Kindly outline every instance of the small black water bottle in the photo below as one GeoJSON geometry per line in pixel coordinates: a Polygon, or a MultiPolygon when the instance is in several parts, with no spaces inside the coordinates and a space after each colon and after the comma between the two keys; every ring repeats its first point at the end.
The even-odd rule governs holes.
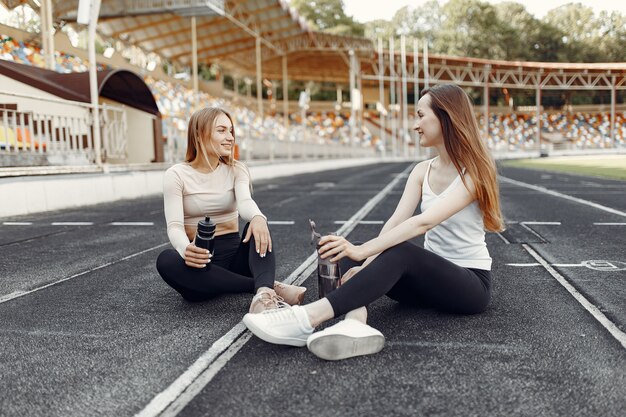
{"type": "Polygon", "coordinates": [[[197,231],[194,244],[198,247],[206,249],[212,254],[214,250],[214,236],[216,228],[216,224],[212,221],[211,221],[210,217],[206,216],[205,219],[198,221],[197,231]]]}
{"type": "Polygon", "coordinates": [[[318,260],[317,274],[318,272],[318,295],[321,300],[323,298],[328,294],[337,288],[341,285],[341,271],[338,263],[332,262],[331,263],[330,258],[322,259],[319,253],[319,247],[320,249],[319,240],[321,239],[321,235],[315,230],[315,222],[309,219],[312,234],[311,238],[317,249],[318,260]]]}

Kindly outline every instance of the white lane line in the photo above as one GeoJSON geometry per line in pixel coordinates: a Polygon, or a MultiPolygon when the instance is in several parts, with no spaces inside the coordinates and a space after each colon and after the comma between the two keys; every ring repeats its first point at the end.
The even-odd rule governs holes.
{"type": "Polygon", "coordinates": [[[539,186],[522,182],[505,177],[499,176],[500,181],[512,184],[530,189],[578,203],[590,206],[604,211],[624,217],[626,217],[626,213],[606,206],[602,205],[586,200],[574,197],[564,194],[539,186]]]}
{"type": "MultiPolygon", "coordinates": [[[[367,225],[375,225],[384,224],[384,221],[380,220],[362,220],[358,221],[358,224],[367,225]]],[[[349,220],[347,221],[335,221],[332,223],[337,224],[346,224],[350,222],[349,220]]]]}
{"type": "MultiPolygon", "coordinates": [[[[241,321],[236,326],[219,339],[179,377],[169,386],[150,401],[143,410],[137,413],[134,417],[150,417],[154,416],[169,417],[175,416],[203,389],[222,368],[245,344],[252,337],[241,321]],[[235,342],[241,339],[241,343],[235,342]]],[[[398,175],[389,184],[355,213],[348,222],[337,231],[337,235],[348,235],[356,226],[358,221],[366,216],[395,186],[405,175],[398,175]]],[[[313,252],[306,260],[282,282],[298,285],[308,278],[316,268],[317,253],[313,252]]],[[[408,174],[415,164],[411,164],[404,172],[408,174]]]]}
{"type": "Polygon", "coordinates": [[[526,244],[522,244],[525,250],[551,274],[585,309],[604,327],[608,330],[613,337],[626,349],[626,334],[622,331],[612,322],[594,305],[590,302],[580,293],[560,274],[544,259],[533,249],[526,244]]]}
{"type": "Polygon", "coordinates": [[[10,226],[17,226],[30,225],[34,224],[31,222],[3,222],[3,225],[10,226]]]}
{"type": "Polygon", "coordinates": [[[154,222],[112,222],[108,225],[115,226],[154,226],[154,222]]]}
{"type": "Polygon", "coordinates": [[[594,222],[593,225],[602,226],[626,226],[626,223],[614,222],[594,222]]]}
{"type": "Polygon", "coordinates": [[[268,221],[268,224],[271,225],[294,225],[295,223],[295,221],[278,221],[274,220],[272,221],[268,221]]]}
{"type": "Polygon", "coordinates": [[[520,223],[521,226],[532,234],[541,241],[545,243],[546,241],[543,237],[533,230],[532,228],[528,227],[526,223],[520,223]]]}
{"type": "Polygon", "coordinates": [[[504,235],[503,236],[501,232],[497,232],[496,235],[500,237],[504,242],[505,244],[509,244],[511,243],[504,235]]]}
{"type": "Polygon", "coordinates": [[[520,222],[520,224],[525,225],[561,225],[561,222],[551,222],[533,221],[522,221],[524,222],[520,222]]]}
{"type": "Polygon", "coordinates": [[[160,248],[169,244],[169,241],[158,245],[138,252],[121,258],[115,261],[108,262],[93,268],[73,275],[48,284],[43,285],[27,291],[17,291],[0,297],[0,304],[12,300],[41,290],[89,273],[127,260],[151,251],[160,248]]]}
{"type": "MultiPolygon", "coordinates": [[[[520,267],[533,267],[540,266],[543,264],[537,263],[508,263],[505,265],[509,266],[520,267]]],[[[551,266],[558,267],[583,267],[587,265],[581,263],[579,264],[550,264],[551,266]]]]}
{"type": "Polygon", "coordinates": [[[56,226],[87,226],[92,225],[95,223],[91,222],[52,222],[51,225],[56,226]]]}

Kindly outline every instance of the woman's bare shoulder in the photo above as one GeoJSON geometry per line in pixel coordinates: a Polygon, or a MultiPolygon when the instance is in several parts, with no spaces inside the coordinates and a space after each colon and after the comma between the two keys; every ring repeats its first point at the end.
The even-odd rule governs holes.
{"type": "Polygon", "coordinates": [[[420,162],[419,162],[413,169],[410,175],[412,177],[415,179],[420,180],[420,184],[424,178],[429,165],[431,160],[425,160],[420,162]]]}

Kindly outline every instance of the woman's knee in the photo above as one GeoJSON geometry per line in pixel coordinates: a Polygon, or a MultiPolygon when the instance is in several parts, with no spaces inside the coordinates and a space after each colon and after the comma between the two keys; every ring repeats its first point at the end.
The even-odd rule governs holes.
{"type": "Polygon", "coordinates": [[[176,264],[181,262],[181,258],[177,251],[173,249],[166,249],[159,254],[157,258],[156,265],[157,270],[161,276],[165,278],[176,264]]]}
{"type": "Polygon", "coordinates": [[[407,242],[403,242],[399,244],[389,248],[382,252],[380,256],[384,259],[391,265],[405,264],[406,260],[411,258],[415,256],[417,250],[421,249],[414,244],[407,242]]]}

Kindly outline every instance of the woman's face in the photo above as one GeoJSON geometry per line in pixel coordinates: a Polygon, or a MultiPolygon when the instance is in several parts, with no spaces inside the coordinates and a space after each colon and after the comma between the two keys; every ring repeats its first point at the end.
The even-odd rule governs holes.
{"type": "Polygon", "coordinates": [[[426,94],[418,101],[416,117],[414,126],[414,130],[418,132],[420,145],[424,147],[432,147],[443,143],[443,136],[440,122],[431,108],[431,98],[429,94],[426,94]]]}
{"type": "Polygon", "coordinates": [[[232,124],[229,118],[224,114],[220,114],[216,119],[213,127],[210,133],[210,139],[206,150],[211,153],[215,153],[219,157],[228,157],[231,153],[234,143],[234,132],[232,124]]]}

